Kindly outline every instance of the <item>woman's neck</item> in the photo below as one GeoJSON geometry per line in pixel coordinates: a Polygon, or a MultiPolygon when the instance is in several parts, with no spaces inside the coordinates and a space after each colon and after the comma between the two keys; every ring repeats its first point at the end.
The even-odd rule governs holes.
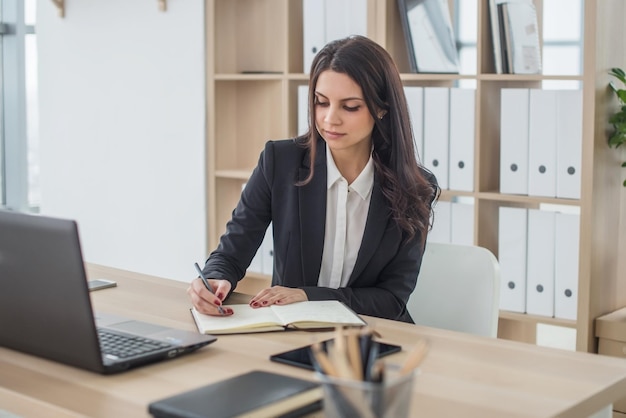
{"type": "Polygon", "coordinates": [[[349,185],[358,177],[365,167],[370,157],[370,150],[368,147],[366,152],[360,151],[356,152],[352,149],[348,150],[331,150],[332,156],[336,166],[340,173],[347,181],[349,185]]]}

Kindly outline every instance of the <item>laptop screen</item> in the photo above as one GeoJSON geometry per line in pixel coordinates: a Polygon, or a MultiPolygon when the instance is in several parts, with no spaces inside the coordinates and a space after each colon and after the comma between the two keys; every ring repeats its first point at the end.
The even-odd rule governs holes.
{"type": "Polygon", "coordinates": [[[104,344],[106,351],[101,351],[98,333],[92,307],[76,221],[5,211],[0,212],[0,345],[16,350],[88,370],[104,373],[119,372],[134,367],[187,354],[215,341],[217,337],[130,319],[99,314],[97,323],[107,335],[115,334],[113,339],[118,342],[121,338],[134,340],[133,350],[117,351],[110,343],[104,344]]]}
{"type": "Polygon", "coordinates": [[[102,364],[82,256],[76,222],[4,211],[0,211],[0,291],[0,345],[53,360],[96,371],[102,370],[102,364]]]}

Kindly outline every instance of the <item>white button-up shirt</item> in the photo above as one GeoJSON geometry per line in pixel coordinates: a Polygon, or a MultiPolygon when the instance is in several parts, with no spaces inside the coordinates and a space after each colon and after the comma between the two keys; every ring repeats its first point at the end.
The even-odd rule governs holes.
{"type": "Polygon", "coordinates": [[[326,145],[327,165],[327,200],[325,234],[323,253],[320,274],[318,280],[318,286],[323,287],[337,288],[346,286],[354,267],[361,244],[368,213],[374,178],[374,165],[371,155],[365,167],[356,179],[349,185],[339,172],[330,151],[326,145]]]}

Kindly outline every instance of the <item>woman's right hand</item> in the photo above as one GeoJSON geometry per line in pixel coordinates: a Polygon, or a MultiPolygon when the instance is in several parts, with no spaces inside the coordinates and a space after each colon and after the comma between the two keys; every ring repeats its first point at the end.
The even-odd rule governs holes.
{"type": "Polygon", "coordinates": [[[233,314],[233,309],[226,307],[222,307],[223,311],[223,315],[219,310],[218,306],[222,306],[222,302],[229,293],[231,288],[231,283],[227,280],[208,279],[208,281],[214,292],[213,294],[206,288],[203,282],[200,278],[196,278],[191,283],[187,291],[187,292],[191,299],[193,306],[200,312],[204,314],[216,316],[229,316],[233,314]]]}

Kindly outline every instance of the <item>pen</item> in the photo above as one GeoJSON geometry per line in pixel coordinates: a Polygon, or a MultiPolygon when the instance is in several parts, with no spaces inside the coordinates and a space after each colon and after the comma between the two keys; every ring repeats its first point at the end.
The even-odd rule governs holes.
{"type": "MultiPolygon", "coordinates": [[[[214,293],[208,281],[198,264],[199,263],[195,263],[195,267],[199,274],[199,276],[203,282],[208,291],[214,294],[214,293]]],[[[224,315],[225,313],[221,305],[217,307],[220,313],[220,314],[224,315]]]]}

